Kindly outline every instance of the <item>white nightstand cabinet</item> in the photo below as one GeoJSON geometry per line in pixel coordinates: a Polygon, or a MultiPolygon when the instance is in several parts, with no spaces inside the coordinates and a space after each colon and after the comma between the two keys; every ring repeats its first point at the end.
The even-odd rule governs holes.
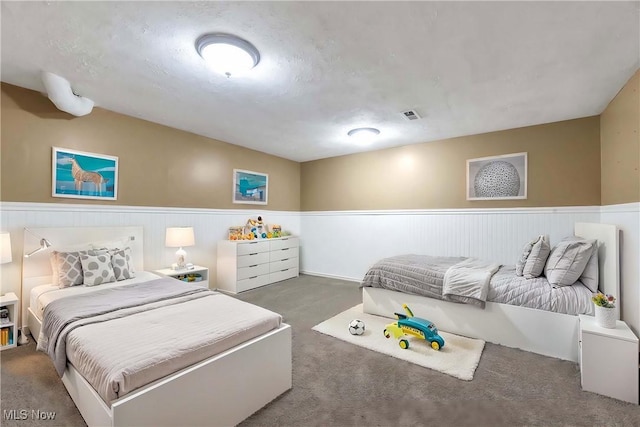
{"type": "Polygon", "coordinates": [[[4,323],[0,323],[0,330],[3,336],[5,337],[0,340],[0,350],[3,350],[16,347],[17,345],[18,338],[17,317],[18,313],[17,309],[19,300],[15,293],[7,293],[6,295],[0,296],[0,307],[5,308],[9,314],[4,323]]]}
{"type": "Polygon", "coordinates": [[[153,272],[162,276],[171,277],[178,280],[181,280],[180,276],[183,276],[191,274],[199,274],[203,280],[200,281],[188,282],[208,288],[209,288],[209,268],[197,265],[195,264],[193,269],[189,269],[175,270],[170,268],[157,270],[153,272]]]}
{"type": "Polygon", "coordinates": [[[291,236],[279,238],[247,241],[233,241],[229,240],[219,241],[217,248],[217,289],[235,294],[269,284],[298,276],[299,262],[299,238],[291,236]]]}
{"type": "Polygon", "coordinates": [[[597,326],[594,316],[580,315],[580,334],[579,351],[582,389],[625,401],[639,404],[639,340],[623,321],[617,321],[616,329],[609,329],[597,326]]]}

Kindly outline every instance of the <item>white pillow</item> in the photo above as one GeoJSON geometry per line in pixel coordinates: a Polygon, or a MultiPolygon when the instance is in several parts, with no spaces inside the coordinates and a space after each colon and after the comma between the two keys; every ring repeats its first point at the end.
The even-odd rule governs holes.
{"type": "Polygon", "coordinates": [[[553,249],[545,266],[545,275],[550,284],[554,286],[568,286],[574,284],[581,276],[585,270],[586,266],[589,261],[596,246],[596,241],[582,239],[576,240],[571,236],[558,243],[553,249]]]}
{"type": "Polygon", "coordinates": [[[110,250],[115,249],[121,249],[127,247],[129,244],[129,237],[122,237],[111,240],[108,240],[89,243],[92,249],[105,249],[105,248],[110,250]]]}
{"type": "Polygon", "coordinates": [[[89,286],[93,286],[116,281],[115,275],[111,263],[111,258],[110,253],[106,252],[101,254],[95,255],[84,254],[80,256],[81,264],[82,262],[83,280],[84,285],[89,286]]]}

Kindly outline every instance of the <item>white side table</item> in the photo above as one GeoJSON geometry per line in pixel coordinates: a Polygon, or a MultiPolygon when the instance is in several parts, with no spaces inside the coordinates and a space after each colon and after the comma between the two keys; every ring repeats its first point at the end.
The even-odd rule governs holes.
{"type": "Polygon", "coordinates": [[[6,295],[0,296],[0,308],[7,310],[7,316],[4,321],[0,321],[0,350],[3,350],[16,347],[18,339],[17,316],[18,312],[17,309],[19,300],[15,293],[7,293],[6,295]]]}
{"type": "Polygon", "coordinates": [[[582,389],[636,404],[639,404],[639,343],[638,339],[625,322],[618,320],[615,329],[603,328],[596,324],[595,317],[586,315],[580,315],[580,337],[579,350],[582,389]]]}
{"type": "Polygon", "coordinates": [[[194,269],[189,269],[175,270],[170,268],[155,270],[153,272],[162,276],[170,277],[178,280],[187,282],[187,280],[183,280],[184,277],[191,274],[196,274],[201,276],[202,280],[190,282],[191,283],[202,286],[209,289],[209,268],[197,265],[194,265],[194,269]]]}

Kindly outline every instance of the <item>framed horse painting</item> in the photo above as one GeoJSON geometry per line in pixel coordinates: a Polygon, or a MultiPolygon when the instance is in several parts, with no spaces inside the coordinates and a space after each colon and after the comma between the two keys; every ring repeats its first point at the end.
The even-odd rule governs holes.
{"type": "Polygon", "coordinates": [[[101,154],[91,153],[61,148],[53,147],[52,160],[52,197],[58,197],[108,200],[117,200],[118,157],[101,154]]]}

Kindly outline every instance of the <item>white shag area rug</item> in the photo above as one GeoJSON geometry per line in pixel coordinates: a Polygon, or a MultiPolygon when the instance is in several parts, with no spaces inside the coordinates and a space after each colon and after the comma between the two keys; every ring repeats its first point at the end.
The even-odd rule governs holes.
{"type": "MultiPolygon", "coordinates": [[[[313,327],[314,330],[350,343],[435,370],[463,380],[471,381],[480,360],[485,343],[483,340],[468,338],[441,331],[438,332],[445,339],[445,346],[439,351],[432,349],[428,342],[414,337],[406,336],[410,343],[409,348],[405,349],[400,348],[399,341],[392,336],[388,340],[383,334],[386,325],[395,321],[392,319],[363,313],[361,303],[313,327]],[[362,320],[365,324],[365,331],[363,335],[351,335],[348,329],[349,322],[354,319],[362,320]]],[[[400,306],[398,312],[404,312],[400,306]]]]}

